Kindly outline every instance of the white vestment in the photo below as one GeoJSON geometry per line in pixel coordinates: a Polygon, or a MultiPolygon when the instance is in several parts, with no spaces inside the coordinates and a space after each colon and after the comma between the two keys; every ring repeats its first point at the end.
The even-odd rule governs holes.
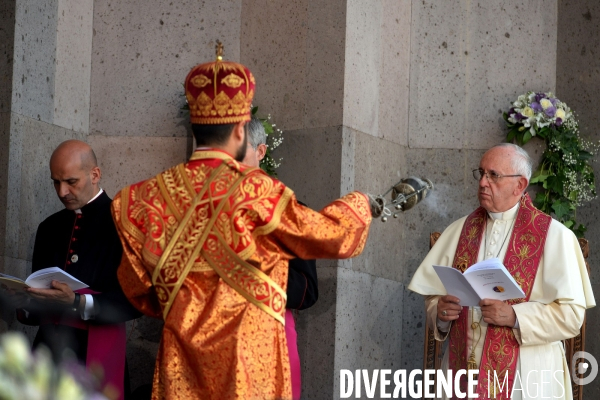
{"type": "MultiPolygon", "coordinates": [[[[518,320],[518,328],[513,329],[520,347],[520,352],[517,366],[523,390],[513,390],[513,399],[560,398],[572,400],[572,390],[562,340],[577,336],[583,322],[585,309],[596,306],[585,263],[576,237],[571,231],[553,218],[550,225],[544,249],[529,301],[513,306],[518,320]]],[[[426,296],[426,309],[429,326],[435,328],[435,339],[444,341],[448,334],[438,329],[438,325],[450,331],[437,317],[437,303],[440,296],[448,294],[431,265],[452,266],[461,231],[467,217],[463,217],[450,225],[443,233],[417,270],[408,288],[413,291],[426,296]]],[[[486,231],[479,250],[478,261],[495,257],[503,260],[507,250],[519,205],[503,213],[488,213],[486,231]]],[[[470,353],[475,341],[475,358],[479,367],[488,324],[481,320],[481,340],[478,330],[468,329],[467,348],[470,353]]],[[[480,320],[481,312],[479,307],[469,308],[467,327],[480,320]]],[[[448,369],[448,351],[446,351],[442,365],[443,371],[448,369]]],[[[515,379],[515,388],[520,388],[519,382],[515,379]]]]}

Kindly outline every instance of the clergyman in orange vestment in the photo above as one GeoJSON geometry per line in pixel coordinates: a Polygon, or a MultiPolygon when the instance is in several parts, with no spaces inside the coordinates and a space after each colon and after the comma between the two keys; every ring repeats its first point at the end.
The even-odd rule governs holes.
{"type": "MultiPolygon", "coordinates": [[[[292,395],[289,362],[284,329],[288,259],[346,258],[358,255],[364,247],[371,219],[368,197],[361,193],[353,192],[333,202],[318,213],[298,204],[292,191],[260,170],[239,164],[228,152],[218,148],[201,147],[194,152],[189,162],[175,166],[151,179],[124,188],[113,200],[112,211],[124,248],[124,254],[118,274],[123,290],[133,305],[146,314],[164,319],[164,327],[156,364],[153,386],[153,399],[290,399],[292,395]]],[[[203,64],[192,70],[185,81],[193,125],[228,119],[226,123],[238,123],[231,136],[238,134],[240,148],[245,152],[246,144],[241,142],[244,122],[249,119],[249,108],[237,109],[235,102],[244,100],[249,107],[254,88],[254,78],[244,66],[218,60],[214,63],[203,64]],[[230,113],[224,111],[223,104],[229,104],[230,113]]]]}

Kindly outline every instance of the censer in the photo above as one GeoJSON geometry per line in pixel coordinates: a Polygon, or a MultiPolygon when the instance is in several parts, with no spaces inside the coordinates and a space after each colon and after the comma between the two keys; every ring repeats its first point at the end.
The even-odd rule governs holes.
{"type": "Polygon", "coordinates": [[[375,204],[373,207],[373,217],[380,217],[383,222],[387,221],[389,216],[393,216],[393,218],[397,218],[400,213],[410,209],[423,200],[434,187],[433,183],[429,179],[413,177],[408,177],[400,181],[389,189],[383,195],[373,196],[370,195],[371,199],[375,204]],[[391,193],[390,197],[391,201],[387,202],[385,196],[391,193]]]}

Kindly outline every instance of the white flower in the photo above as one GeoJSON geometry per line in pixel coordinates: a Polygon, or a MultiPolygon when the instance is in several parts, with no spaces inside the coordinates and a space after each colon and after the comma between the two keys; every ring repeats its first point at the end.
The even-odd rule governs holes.
{"type": "Polygon", "coordinates": [[[565,112],[565,111],[559,108],[559,109],[556,110],[556,115],[555,113],[556,118],[559,118],[564,121],[566,113],[565,112]]]}
{"type": "Polygon", "coordinates": [[[85,399],[85,393],[82,389],[77,383],[71,375],[66,374],[62,374],[59,381],[57,389],[57,399],[72,399],[74,400],[85,399]]]}
{"type": "Polygon", "coordinates": [[[521,111],[522,115],[527,116],[525,117],[530,117],[530,118],[534,116],[534,112],[533,109],[528,106],[521,111]]]}
{"type": "Polygon", "coordinates": [[[553,105],[552,104],[548,99],[541,99],[540,102],[540,104],[544,110],[545,110],[553,105]]]}
{"type": "Polygon", "coordinates": [[[14,332],[10,332],[3,335],[0,341],[0,345],[3,350],[3,354],[0,356],[1,364],[4,364],[7,369],[15,371],[23,371],[28,367],[31,362],[31,359],[29,345],[24,337],[14,332]]]}

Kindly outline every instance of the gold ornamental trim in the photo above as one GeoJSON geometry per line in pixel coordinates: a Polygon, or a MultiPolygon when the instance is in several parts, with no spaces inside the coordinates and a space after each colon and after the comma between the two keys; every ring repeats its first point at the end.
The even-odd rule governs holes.
{"type": "Polygon", "coordinates": [[[116,196],[113,202],[117,203],[116,205],[118,208],[120,201],[120,222],[124,229],[128,233],[132,236],[140,243],[145,243],[146,238],[142,231],[137,228],[129,219],[129,203],[131,187],[127,186],[120,191],[120,196],[116,196]]]}
{"type": "MultiPolygon", "coordinates": [[[[209,179],[200,192],[195,197],[178,227],[165,249],[156,267],[153,272],[152,282],[156,287],[160,276],[181,236],[187,228],[192,216],[206,191],[208,190],[210,180],[211,182],[226,165],[223,163],[213,171],[209,179]]],[[[216,211],[210,219],[201,236],[197,241],[192,256],[188,257],[188,262],[179,276],[173,288],[170,292],[167,300],[164,304],[163,313],[163,318],[165,321],[172,304],[175,297],[188,274],[190,269],[198,255],[205,240],[221,209],[225,202],[221,201],[216,211]]],[[[168,196],[168,193],[164,193],[163,196],[168,196]]],[[[164,286],[168,286],[165,282],[164,286]]]]}
{"type": "MultiPolygon", "coordinates": [[[[233,88],[237,88],[243,84],[244,83],[244,79],[233,73],[231,73],[221,80],[221,82],[229,87],[233,88]]],[[[242,92],[238,92],[239,95],[242,92]]],[[[198,76],[202,76],[204,75],[200,75],[198,76]]]]}
{"type": "Polygon", "coordinates": [[[218,245],[221,250],[226,253],[228,262],[234,262],[237,264],[231,268],[226,269],[218,265],[217,257],[213,257],[212,253],[216,252],[216,250],[210,253],[204,250],[202,251],[202,255],[209,264],[219,275],[224,281],[247,300],[271,316],[284,325],[285,325],[285,305],[287,300],[287,296],[284,290],[266,274],[240,258],[227,244],[218,231],[214,229],[213,234],[217,239],[218,245]],[[262,301],[257,298],[257,292],[266,287],[268,294],[266,301],[262,301]],[[239,280],[245,280],[250,288],[245,288],[240,284],[239,280]]]}
{"type": "Polygon", "coordinates": [[[229,160],[229,159],[233,160],[232,156],[226,153],[221,151],[207,150],[196,150],[190,158],[190,161],[202,160],[203,159],[214,159],[229,160]]]}
{"type": "MultiPolygon", "coordinates": [[[[180,211],[175,205],[171,196],[163,196],[167,204],[167,206],[172,212],[175,217],[178,221],[181,221],[182,216],[180,211]]],[[[167,188],[167,184],[164,177],[162,175],[164,174],[160,174],[156,176],[158,187],[161,193],[169,193],[167,188]]]]}
{"type": "Polygon", "coordinates": [[[199,74],[190,80],[190,81],[194,86],[198,88],[202,88],[207,85],[211,83],[211,80],[203,74],[199,74]]]}
{"type": "Polygon", "coordinates": [[[250,121],[251,118],[250,113],[242,115],[223,117],[211,117],[191,116],[190,120],[192,124],[214,125],[215,124],[234,124],[236,123],[250,121]]]}
{"type": "MultiPolygon", "coordinates": [[[[247,300],[272,316],[278,321],[285,325],[284,317],[286,298],[286,294],[269,276],[245,261],[242,257],[249,257],[256,248],[254,241],[238,255],[224,240],[216,225],[223,209],[229,205],[229,200],[252,169],[241,172],[225,193],[214,197],[204,198],[210,187],[210,183],[216,179],[225,168],[231,168],[232,158],[225,153],[212,151],[199,151],[194,153],[191,159],[218,158],[224,161],[210,175],[201,189],[194,198],[164,251],[153,273],[152,281],[156,288],[163,311],[163,318],[166,319],[178,293],[190,271],[195,269],[196,261],[200,256],[205,262],[204,266],[213,270],[229,285],[247,300]],[[200,226],[196,226],[201,211],[211,208],[211,217],[200,226]],[[216,208],[212,209],[217,200],[216,208]]],[[[261,228],[269,233],[276,227],[282,213],[292,193],[288,188],[281,198],[269,224],[261,228]]],[[[159,185],[164,199],[170,198],[174,193],[169,192],[169,185],[159,185]]],[[[166,207],[171,208],[175,203],[169,200],[166,207]]]]}
{"type": "Polygon", "coordinates": [[[272,217],[270,221],[266,224],[254,230],[255,235],[266,235],[270,233],[279,225],[281,217],[283,211],[287,206],[294,192],[286,186],[285,189],[281,196],[280,200],[277,204],[272,217]]]}

